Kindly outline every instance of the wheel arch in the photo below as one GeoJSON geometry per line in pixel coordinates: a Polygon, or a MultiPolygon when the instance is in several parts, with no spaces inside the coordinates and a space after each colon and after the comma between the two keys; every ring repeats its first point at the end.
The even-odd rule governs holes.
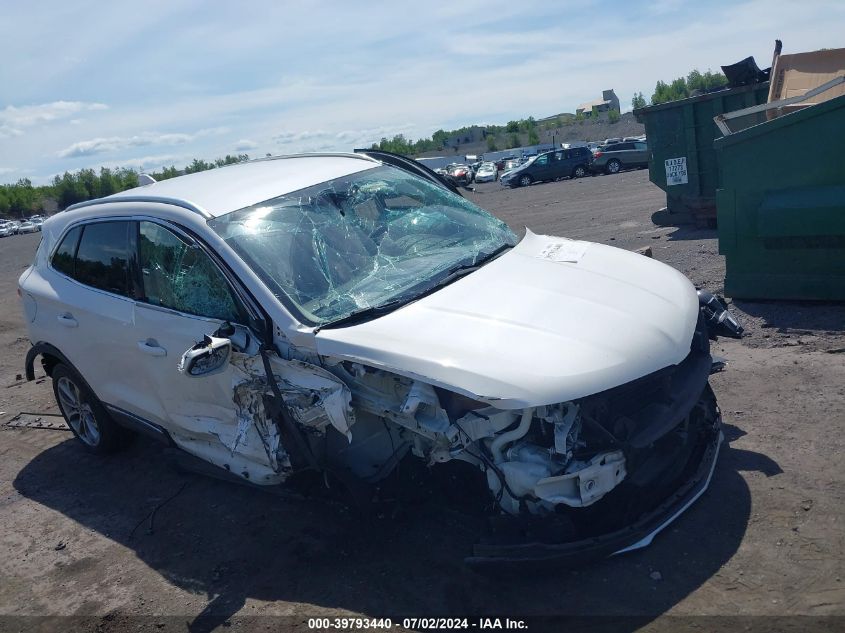
{"type": "Polygon", "coordinates": [[[25,376],[27,381],[31,381],[35,379],[34,368],[34,364],[36,357],[41,356],[41,361],[47,375],[52,377],[52,371],[55,366],[60,363],[65,365],[74,371],[82,380],[87,388],[93,392],[85,379],[78,370],[58,348],[51,344],[43,341],[39,341],[32,346],[26,354],[25,365],[25,376]]]}

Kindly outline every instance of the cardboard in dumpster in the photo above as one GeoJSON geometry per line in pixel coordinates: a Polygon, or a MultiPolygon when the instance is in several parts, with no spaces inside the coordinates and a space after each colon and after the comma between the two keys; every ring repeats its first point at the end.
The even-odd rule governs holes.
{"type": "MultiPolygon", "coordinates": [[[[772,69],[768,103],[801,95],[823,84],[845,74],[845,48],[840,48],[777,56],[772,69]]],[[[845,84],[841,84],[815,96],[809,101],[783,107],[786,112],[823,102],[845,94],[845,84]]]]}

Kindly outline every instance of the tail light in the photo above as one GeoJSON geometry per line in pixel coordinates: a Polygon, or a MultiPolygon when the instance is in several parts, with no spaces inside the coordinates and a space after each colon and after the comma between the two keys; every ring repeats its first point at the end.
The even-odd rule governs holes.
{"type": "Polygon", "coordinates": [[[598,151],[593,154],[594,158],[597,158],[601,156],[602,154],[602,152],[600,151],[598,151]]]}

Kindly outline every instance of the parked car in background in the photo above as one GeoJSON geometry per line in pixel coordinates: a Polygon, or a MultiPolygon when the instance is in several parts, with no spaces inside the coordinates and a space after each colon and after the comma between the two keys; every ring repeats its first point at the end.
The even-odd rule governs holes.
{"type": "Polygon", "coordinates": [[[34,216],[36,217],[30,218],[30,222],[31,222],[35,225],[36,225],[38,231],[41,231],[44,219],[39,216],[34,216]]]}
{"type": "Polygon", "coordinates": [[[479,183],[482,182],[495,182],[497,178],[498,172],[496,165],[492,162],[484,162],[479,167],[475,175],[475,182],[479,183]]]}
{"type": "Polygon", "coordinates": [[[604,146],[594,153],[591,169],[594,173],[603,172],[609,174],[613,174],[625,169],[637,167],[647,167],[649,155],[647,143],[642,141],[634,141],[611,144],[604,146]]]}
{"type": "Polygon", "coordinates": [[[465,185],[471,184],[473,177],[473,173],[471,167],[465,164],[452,164],[447,167],[447,172],[458,184],[465,185]]]}
{"type": "Polygon", "coordinates": [[[507,172],[515,169],[520,166],[521,162],[518,158],[515,158],[506,160],[503,167],[503,171],[507,172]]]}
{"type": "MultiPolygon", "coordinates": [[[[148,434],[223,477],[258,486],[289,486],[300,473],[321,472],[327,484],[366,500],[378,497],[378,481],[404,482],[414,489],[427,485],[426,471],[444,471],[472,513],[480,506],[477,492],[486,493],[496,530],[472,552],[475,564],[549,561],[564,566],[647,546],[708,488],[722,441],[720,413],[708,381],[713,365],[709,343],[726,311],[707,312],[693,284],[678,271],[654,259],[605,245],[526,232],[520,240],[506,224],[450,190],[440,178],[402,158],[376,152],[367,154],[283,156],[181,176],[73,206],[45,221],[43,238],[31,266],[19,277],[19,298],[32,344],[24,362],[27,380],[35,380],[35,359],[51,379],[58,406],[80,447],[99,455],[122,449],[131,430],[148,434]]],[[[709,526],[689,533],[718,533],[718,519],[697,513],[709,526]]]]}
{"type": "Polygon", "coordinates": [[[25,220],[19,225],[18,229],[18,233],[23,234],[28,233],[32,233],[40,231],[40,226],[29,220],[25,220]]]}
{"type": "Polygon", "coordinates": [[[0,237],[7,237],[16,234],[15,226],[10,222],[2,222],[0,225],[0,237]]]}
{"type": "Polygon", "coordinates": [[[551,181],[566,177],[576,178],[586,176],[589,172],[592,155],[587,147],[577,147],[573,148],[557,150],[540,154],[523,165],[502,175],[499,182],[504,186],[514,187],[519,186],[527,186],[535,182],[551,181]]]}

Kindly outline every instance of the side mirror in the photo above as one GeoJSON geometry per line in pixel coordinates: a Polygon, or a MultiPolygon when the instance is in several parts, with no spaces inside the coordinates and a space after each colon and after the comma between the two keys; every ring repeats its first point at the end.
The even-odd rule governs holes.
{"type": "Polygon", "coordinates": [[[212,374],[222,370],[230,360],[232,345],[228,338],[221,338],[205,335],[203,341],[198,343],[184,353],[177,368],[179,372],[187,376],[203,376],[212,374]]]}

